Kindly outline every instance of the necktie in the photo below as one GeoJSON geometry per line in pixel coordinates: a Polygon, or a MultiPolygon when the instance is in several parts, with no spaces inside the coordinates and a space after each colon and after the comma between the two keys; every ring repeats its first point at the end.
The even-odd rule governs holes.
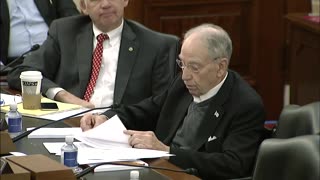
{"type": "Polygon", "coordinates": [[[94,52],[92,64],[92,68],[91,73],[90,80],[87,87],[84,97],[84,100],[89,101],[93,92],[99,73],[101,65],[102,60],[103,48],[103,41],[109,38],[107,34],[99,34],[97,37],[97,41],[98,41],[95,49],[94,52]]]}

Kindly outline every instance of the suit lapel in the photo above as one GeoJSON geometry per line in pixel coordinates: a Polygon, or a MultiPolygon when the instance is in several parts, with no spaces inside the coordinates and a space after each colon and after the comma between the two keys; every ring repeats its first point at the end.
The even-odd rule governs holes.
{"type": "Polygon", "coordinates": [[[211,98],[211,101],[209,107],[199,128],[199,130],[196,138],[197,140],[195,144],[193,145],[192,149],[198,149],[204,144],[207,142],[209,137],[211,137],[215,130],[219,124],[225,112],[223,106],[230,94],[232,89],[233,81],[233,74],[229,72],[227,78],[221,88],[215,96],[211,98]]]}
{"type": "Polygon", "coordinates": [[[194,144],[193,145],[192,149],[199,149],[202,145],[208,141],[208,139],[212,134],[215,130],[220,121],[223,116],[224,112],[223,108],[218,104],[220,103],[215,103],[214,100],[212,100],[210,106],[209,104],[209,109],[206,113],[202,122],[202,123],[198,129],[202,131],[198,131],[196,139],[197,139],[196,143],[194,144]]]}
{"type": "Polygon", "coordinates": [[[116,104],[120,104],[126,88],[127,84],[129,80],[132,69],[135,63],[136,57],[139,50],[139,43],[136,39],[136,35],[128,25],[125,20],[122,34],[121,43],[120,47],[118,64],[117,68],[115,85],[114,94],[114,103],[116,104]]]}
{"type": "Polygon", "coordinates": [[[43,1],[45,0],[34,0],[35,3],[41,15],[44,19],[44,20],[49,27],[53,19],[55,19],[55,13],[54,13],[52,1],[50,1],[50,4],[47,0],[43,1]]]}
{"type": "Polygon", "coordinates": [[[83,96],[90,78],[92,62],[93,44],[93,36],[92,23],[88,23],[82,30],[78,35],[76,44],[78,65],[79,78],[80,90],[80,95],[83,96]]]}
{"type": "Polygon", "coordinates": [[[10,21],[9,14],[8,5],[6,0],[1,0],[0,3],[0,24],[1,42],[1,51],[0,60],[4,62],[6,65],[7,61],[8,52],[9,38],[10,21]],[[3,36],[4,34],[9,35],[7,36],[3,36]]]}

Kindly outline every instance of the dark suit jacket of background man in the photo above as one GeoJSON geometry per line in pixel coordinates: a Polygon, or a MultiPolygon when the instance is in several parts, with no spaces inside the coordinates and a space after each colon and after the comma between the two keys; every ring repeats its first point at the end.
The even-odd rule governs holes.
{"type": "MultiPolygon", "coordinates": [[[[26,57],[23,63],[11,71],[8,76],[8,83],[11,88],[21,89],[19,76],[22,71],[29,70],[40,70],[45,78],[42,81],[42,92],[46,92],[50,88],[60,86],[75,95],[82,98],[85,92],[90,77],[93,48],[93,29],[91,19],[87,16],[80,15],[56,20],[52,24],[49,30],[48,38],[39,49],[29,56],[26,57]],[[46,60],[47,66],[43,65],[46,60]]],[[[114,104],[129,104],[136,103],[143,99],[159,93],[166,89],[172,80],[175,66],[175,59],[177,56],[179,48],[179,40],[177,37],[152,31],[135,22],[126,20],[125,19],[122,34],[114,93],[114,104]]]]}
{"type": "MultiPolygon", "coordinates": [[[[50,26],[51,22],[55,19],[68,16],[79,14],[79,12],[76,7],[72,0],[34,0],[35,3],[41,15],[48,26],[50,26]]],[[[8,47],[9,43],[10,24],[10,20],[8,7],[7,2],[6,0],[1,0],[0,3],[0,12],[1,16],[0,23],[1,45],[1,54],[0,59],[4,62],[2,63],[7,64],[8,47]]]]}
{"type": "MultiPolygon", "coordinates": [[[[208,110],[205,114],[204,119],[195,138],[197,139],[197,143],[192,146],[192,150],[188,150],[170,146],[170,153],[177,155],[172,157],[171,156],[170,161],[183,168],[197,168],[202,179],[224,179],[249,175],[252,170],[256,154],[263,135],[265,115],[264,109],[260,96],[236,73],[230,70],[228,76],[218,93],[212,98],[208,110]],[[215,135],[216,139],[208,142],[209,137],[213,138],[215,135]],[[223,152],[225,154],[216,154],[223,152]]],[[[143,130],[154,130],[158,139],[167,145],[170,145],[178,129],[183,122],[187,112],[189,104],[193,101],[193,97],[191,96],[181,78],[179,76],[173,83],[169,90],[159,96],[153,98],[149,98],[137,104],[130,106],[125,106],[119,109],[105,112],[108,117],[112,117],[116,112],[120,118],[128,129],[143,130]]]]}

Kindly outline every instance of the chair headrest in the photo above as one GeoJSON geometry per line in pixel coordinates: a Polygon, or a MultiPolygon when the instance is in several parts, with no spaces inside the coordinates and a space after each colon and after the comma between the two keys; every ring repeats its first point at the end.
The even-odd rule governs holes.
{"type": "Polygon", "coordinates": [[[320,132],[320,101],[312,103],[303,106],[293,105],[286,106],[282,111],[279,119],[277,129],[275,135],[276,138],[288,138],[302,135],[315,134],[319,134],[320,132]]]}
{"type": "Polygon", "coordinates": [[[265,180],[269,179],[276,180],[288,179],[293,180],[297,180],[301,179],[306,180],[316,180],[320,179],[320,165],[319,161],[320,157],[320,135],[307,135],[286,139],[270,139],[264,140],[260,147],[255,167],[253,179],[256,180],[265,180]]]}

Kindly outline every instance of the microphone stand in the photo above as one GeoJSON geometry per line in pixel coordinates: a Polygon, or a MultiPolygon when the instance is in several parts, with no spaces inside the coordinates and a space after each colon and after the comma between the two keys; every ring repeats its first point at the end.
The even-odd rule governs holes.
{"type": "Polygon", "coordinates": [[[40,45],[38,44],[36,44],[32,46],[31,49],[25,52],[17,58],[12,61],[6,65],[5,65],[3,69],[1,69],[0,73],[1,73],[3,72],[13,64],[19,61],[27,54],[38,49],[39,49],[40,45]]]}
{"type": "Polygon", "coordinates": [[[13,138],[12,139],[13,142],[15,142],[23,138],[28,135],[34,131],[43,127],[51,125],[65,120],[71,118],[75,117],[82,114],[96,110],[98,110],[112,108],[110,109],[115,108],[115,105],[110,105],[112,106],[104,107],[100,107],[87,110],[71,115],[63,118],[56,121],[53,121],[49,123],[45,124],[42,125],[28,131],[26,131],[20,134],[13,138]]]}
{"type": "Polygon", "coordinates": [[[124,163],[110,162],[102,162],[87,168],[80,172],[81,173],[76,174],[76,178],[79,179],[85,175],[92,171],[97,167],[103,165],[119,165],[123,166],[138,167],[152,169],[164,170],[169,171],[181,173],[186,173],[192,175],[198,175],[198,170],[194,168],[189,168],[182,170],[177,170],[163,167],[149,166],[137,165],[124,163]]]}

